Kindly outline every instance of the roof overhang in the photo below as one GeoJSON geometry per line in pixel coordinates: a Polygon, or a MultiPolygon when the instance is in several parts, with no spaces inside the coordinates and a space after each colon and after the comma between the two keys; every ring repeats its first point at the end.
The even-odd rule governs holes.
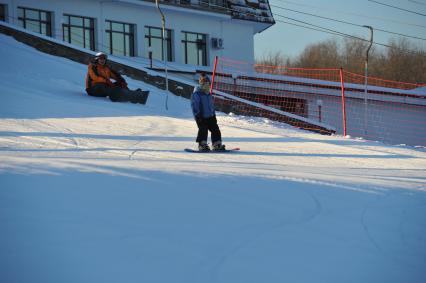
{"type": "MultiPolygon", "coordinates": [[[[172,11],[181,13],[185,13],[205,16],[221,19],[231,19],[231,14],[218,10],[217,11],[209,9],[203,9],[202,7],[187,5],[189,6],[174,5],[171,3],[164,2],[160,2],[160,7],[162,11],[172,11]]],[[[103,2],[106,3],[124,3],[135,6],[144,7],[149,7],[157,9],[156,5],[155,0],[113,0],[109,2],[103,2]]]]}
{"type": "Polygon", "coordinates": [[[253,34],[261,33],[262,32],[275,24],[275,22],[271,23],[267,22],[262,22],[246,20],[239,19],[233,18],[232,21],[235,21],[245,25],[252,25],[253,27],[253,34]]]}

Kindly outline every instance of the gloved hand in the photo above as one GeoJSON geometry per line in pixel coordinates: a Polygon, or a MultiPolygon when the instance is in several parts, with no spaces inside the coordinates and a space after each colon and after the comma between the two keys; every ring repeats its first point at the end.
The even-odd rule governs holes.
{"type": "Polygon", "coordinates": [[[120,83],[120,87],[125,88],[123,89],[128,89],[128,85],[127,85],[126,81],[121,81],[120,83]]]}
{"type": "Polygon", "coordinates": [[[107,79],[106,80],[106,84],[111,87],[115,86],[114,85],[111,80],[107,79]]]}

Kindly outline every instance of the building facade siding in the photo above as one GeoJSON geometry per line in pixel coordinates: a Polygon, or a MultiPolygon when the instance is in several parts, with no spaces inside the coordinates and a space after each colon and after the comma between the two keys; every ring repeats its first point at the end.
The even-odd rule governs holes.
{"type": "MultiPolygon", "coordinates": [[[[108,21],[127,23],[134,25],[134,32],[133,55],[139,57],[149,57],[145,42],[146,38],[146,27],[162,27],[160,15],[154,3],[146,1],[110,1],[88,0],[0,0],[0,4],[5,6],[7,16],[6,21],[18,25],[18,7],[51,12],[51,36],[57,39],[64,40],[64,25],[66,21],[66,15],[73,15],[79,17],[94,19],[94,50],[110,53],[109,39],[106,33],[108,21]]],[[[211,66],[215,56],[221,56],[248,62],[254,62],[254,41],[255,27],[258,23],[234,19],[229,14],[210,11],[198,10],[181,7],[162,5],[162,9],[166,17],[166,29],[172,30],[172,57],[172,61],[181,64],[185,64],[185,58],[183,40],[184,32],[206,34],[206,56],[205,65],[211,66]],[[215,38],[219,38],[223,44],[223,47],[213,46],[211,40],[215,38]]]]}

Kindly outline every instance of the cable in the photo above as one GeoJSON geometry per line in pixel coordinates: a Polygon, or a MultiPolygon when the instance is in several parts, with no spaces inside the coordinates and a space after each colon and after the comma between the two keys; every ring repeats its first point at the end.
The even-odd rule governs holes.
{"type": "Polygon", "coordinates": [[[372,2],[382,5],[393,8],[397,9],[411,13],[423,16],[426,16],[426,14],[420,13],[413,11],[402,8],[395,6],[383,3],[373,0],[369,0],[367,1],[372,2]]]}
{"type": "MultiPolygon", "coordinates": [[[[345,21],[335,19],[327,17],[321,16],[314,14],[303,12],[291,9],[285,8],[275,5],[269,5],[272,7],[280,9],[298,13],[311,16],[336,22],[343,23],[349,25],[360,27],[363,27],[363,25],[361,25],[345,21]]],[[[426,41],[426,38],[424,38],[408,35],[403,34],[390,31],[384,30],[374,27],[375,32],[376,31],[380,31],[386,33],[402,36],[410,38],[422,40],[426,41]]]]}
{"type": "Polygon", "coordinates": [[[408,2],[410,2],[421,5],[426,5],[426,3],[421,2],[412,0],[408,0],[408,2]]]}
{"type": "MultiPolygon", "coordinates": [[[[370,41],[356,36],[344,33],[334,30],[326,28],[306,22],[291,18],[281,15],[274,13],[273,12],[274,15],[282,17],[288,19],[311,26],[315,27],[315,29],[310,27],[303,26],[292,23],[276,20],[275,21],[306,28],[322,32],[329,33],[334,35],[338,35],[344,37],[356,39],[367,42],[371,42],[370,41]]],[[[420,53],[417,51],[407,50],[399,48],[385,44],[377,42],[373,42],[373,44],[382,46],[384,47],[396,49],[406,53],[416,54],[420,53]]],[[[239,14],[254,16],[258,16],[257,14],[246,12],[241,12],[241,11],[229,8],[226,8],[226,10],[239,14]]],[[[222,6],[214,5],[215,4],[210,4],[210,6],[214,6],[223,8],[222,6]]]]}
{"type": "MultiPolygon", "coordinates": [[[[368,42],[370,41],[356,36],[344,33],[316,25],[303,21],[302,21],[288,17],[275,13],[272,14],[281,17],[301,23],[309,26],[309,27],[298,25],[291,23],[278,20],[275,19],[276,22],[280,22],[301,27],[314,30],[344,37],[357,39],[363,41],[368,42]],[[314,27],[316,28],[311,28],[314,27]]],[[[389,48],[394,48],[406,53],[417,54],[418,54],[418,52],[409,50],[407,50],[395,47],[382,43],[377,42],[373,42],[373,44],[378,45],[389,48]]],[[[246,12],[242,12],[239,10],[237,10],[229,8],[224,8],[232,13],[240,14],[254,16],[259,16],[259,15],[252,13],[246,12]]],[[[210,4],[210,6],[219,7],[223,9],[223,6],[213,5],[215,4],[210,4]]]]}
{"type": "Polygon", "coordinates": [[[346,24],[356,26],[362,26],[357,24],[356,24],[340,20],[337,20],[335,19],[322,16],[305,12],[298,11],[296,10],[290,9],[275,5],[271,5],[269,6],[274,7],[280,9],[285,10],[302,14],[307,15],[324,19],[329,20],[346,24]]]}
{"type": "MultiPolygon", "coordinates": [[[[371,42],[370,41],[356,36],[344,33],[330,29],[319,26],[295,19],[287,17],[278,14],[274,14],[277,16],[292,20],[301,23],[316,27],[317,28],[325,30],[323,32],[331,33],[337,35],[344,37],[356,39],[367,42],[371,42]]],[[[406,53],[417,54],[420,52],[409,50],[407,50],[399,48],[385,44],[377,42],[373,42],[373,44],[378,45],[389,48],[394,48],[406,53]]]]}
{"type": "MultiPolygon", "coordinates": [[[[328,11],[332,11],[336,12],[340,14],[344,14],[352,16],[360,17],[368,19],[381,20],[379,21],[389,22],[393,22],[393,23],[405,25],[418,27],[426,29],[426,25],[421,25],[417,24],[398,21],[391,19],[378,17],[368,16],[360,14],[354,13],[349,13],[349,12],[336,9],[331,9],[327,8],[328,11]]],[[[325,8],[323,7],[319,7],[311,5],[302,4],[284,0],[274,0],[281,2],[299,6],[323,10],[325,8]]]]}
{"type": "Polygon", "coordinates": [[[336,32],[326,31],[324,30],[311,27],[302,25],[289,22],[275,19],[276,22],[287,24],[291,25],[308,29],[312,30],[326,33],[334,35],[341,35],[336,32]]]}

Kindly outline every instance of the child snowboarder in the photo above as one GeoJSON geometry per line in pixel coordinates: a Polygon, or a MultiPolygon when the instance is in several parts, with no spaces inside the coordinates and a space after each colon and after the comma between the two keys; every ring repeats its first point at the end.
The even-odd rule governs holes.
{"type": "Polygon", "coordinates": [[[211,138],[213,150],[218,151],[225,150],[225,145],[222,144],[221,136],[221,132],[217,123],[214,106],[213,98],[210,92],[210,80],[205,73],[201,73],[199,80],[199,85],[195,87],[194,91],[191,97],[191,105],[194,117],[198,127],[198,134],[196,140],[198,147],[200,151],[210,151],[210,147],[207,143],[208,135],[208,131],[212,132],[211,133],[211,138]]]}

